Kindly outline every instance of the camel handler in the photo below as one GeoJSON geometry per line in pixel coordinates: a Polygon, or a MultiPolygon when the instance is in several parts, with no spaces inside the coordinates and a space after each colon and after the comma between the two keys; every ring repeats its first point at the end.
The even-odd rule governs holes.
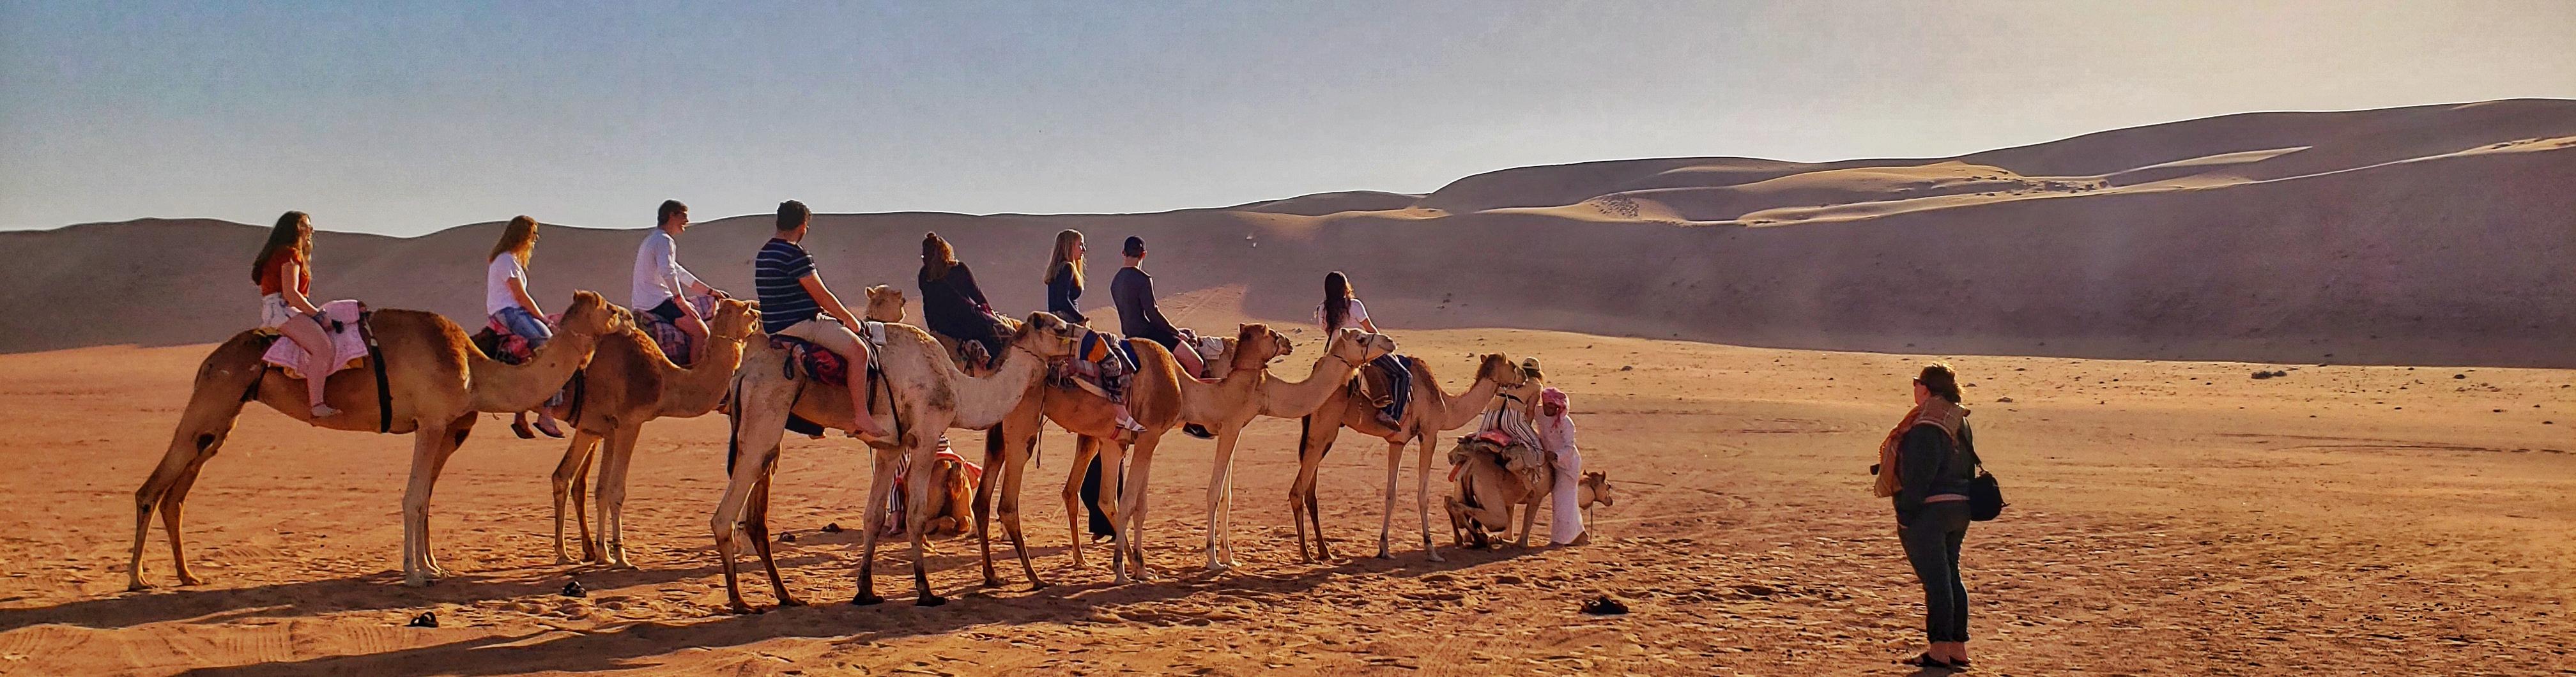
{"type": "Polygon", "coordinates": [[[1541,445],[1549,455],[1555,472],[1551,490],[1551,542],[1560,545],[1586,545],[1589,541],[1579,501],[1582,465],[1576,440],[1576,427],[1568,411],[1568,395],[1555,387],[1546,387],[1540,394],[1540,417],[1535,425],[1541,445]]]}

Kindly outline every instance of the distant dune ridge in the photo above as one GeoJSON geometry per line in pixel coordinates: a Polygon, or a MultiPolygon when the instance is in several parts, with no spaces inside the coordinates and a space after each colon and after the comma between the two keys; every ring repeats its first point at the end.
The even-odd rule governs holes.
{"type": "MultiPolygon", "coordinates": [[[[1739,158],[1636,159],[1508,169],[1463,178],[1426,195],[1349,190],[1220,208],[1131,215],[820,214],[808,244],[838,288],[912,281],[922,231],[947,235],[1000,309],[1016,314],[1042,307],[1041,271],[1052,231],[1077,227],[1091,237],[1095,275],[1115,269],[1118,239],[1139,234],[1153,243],[1149,267],[1164,295],[1239,285],[1248,315],[1302,320],[1319,297],[1322,273],[1344,269],[1388,328],[1511,326],[1799,348],[2164,359],[2576,367],[2576,100],[2512,100],[2351,112],[2251,113],[2125,129],[1951,158],[1801,163],[1739,158]]],[[[206,220],[148,220],[0,234],[0,282],[14,291],[0,307],[0,352],[124,343],[155,345],[216,341],[256,320],[247,263],[265,227],[206,220]]],[[[412,238],[328,232],[318,237],[317,296],[436,311],[479,325],[483,258],[505,213],[491,221],[412,238]]],[[[582,287],[622,300],[640,231],[553,227],[547,229],[532,269],[538,298],[553,309],[582,287]]],[[[701,224],[682,240],[682,260],[712,283],[747,293],[750,257],[771,227],[760,213],[701,224]]],[[[1107,308],[1105,283],[1096,283],[1085,307],[1107,308]]],[[[635,225],[647,224],[652,204],[637,204],[635,225]]]]}

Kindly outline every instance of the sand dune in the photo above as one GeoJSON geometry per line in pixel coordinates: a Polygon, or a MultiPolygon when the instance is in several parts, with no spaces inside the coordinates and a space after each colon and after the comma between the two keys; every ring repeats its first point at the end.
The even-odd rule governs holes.
{"type": "MultiPolygon", "coordinates": [[[[1463,178],[1423,196],[1353,190],[1214,209],[1128,215],[827,214],[812,240],[828,276],[846,285],[911,281],[918,234],[933,229],[951,237],[1001,307],[1015,312],[1042,306],[1038,275],[1052,231],[1080,227],[1095,238],[1093,267],[1115,266],[1115,240],[1134,233],[1153,241],[1158,285],[1169,292],[1239,285],[1254,316],[1305,317],[1325,270],[1350,271],[1364,296],[1397,327],[1512,326],[1800,348],[2303,362],[2576,366],[2576,275],[2576,117],[2576,100],[2515,100],[2353,112],[2245,114],[2119,130],[1953,158],[1798,163],[1736,158],[1626,160],[1510,169],[1463,178]]],[[[0,304],[0,350],[27,351],[113,343],[160,345],[213,341],[252,319],[244,261],[260,236],[256,227],[200,220],[149,220],[0,235],[22,265],[0,270],[0,284],[33,291],[0,304]],[[112,304],[62,304],[63,297],[115,300],[112,304]]],[[[498,224],[484,223],[406,239],[334,233],[320,239],[319,294],[477,317],[481,257],[498,224]]],[[[572,288],[623,290],[637,231],[558,228],[541,245],[534,279],[543,299],[559,303],[572,288]]],[[[769,218],[756,215],[707,223],[684,242],[682,259],[717,284],[741,288],[769,218]]]]}

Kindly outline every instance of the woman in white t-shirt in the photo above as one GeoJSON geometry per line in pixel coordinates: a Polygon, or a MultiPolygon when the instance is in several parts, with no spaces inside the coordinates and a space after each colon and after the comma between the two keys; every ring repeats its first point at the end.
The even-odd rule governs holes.
{"type": "MultiPolygon", "coordinates": [[[[1361,374],[1374,395],[1379,422],[1391,429],[1398,428],[1406,405],[1410,398],[1410,374],[1402,358],[1390,353],[1370,362],[1373,369],[1364,369],[1361,374]]],[[[1353,295],[1347,276],[1338,270],[1327,274],[1324,284],[1324,299],[1315,312],[1315,318],[1328,335],[1344,328],[1356,328],[1372,333],[1378,332],[1363,303],[1353,295]]]]}
{"type": "MultiPolygon", "coordinates": [[[[537,223],[532,217],[522,215],[513,218],[506,226],[487,259],[486,310],[493,323],[524,339],[532,352],[552,338],[552,330],[543,319],[545,315],[528,290],[526,267],[538,238],[537,223]]],[[[562,438],[563,434],[548,413],[540,407],[536,427],[551,437],[562,438]]],[[[513,429],[521,429],[525,422],[525,413],[521,413],[513,423],[513,429]]]]}

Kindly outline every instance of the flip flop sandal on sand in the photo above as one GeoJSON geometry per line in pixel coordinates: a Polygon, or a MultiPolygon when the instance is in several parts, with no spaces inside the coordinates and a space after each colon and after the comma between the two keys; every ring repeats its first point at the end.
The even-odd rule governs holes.
{"type": "Polygon", "coordinates": [[[1927,652],[1912,658],[1895,661],[1899,664],[1918,667],[1957,670],[1958,666],[1933,658],[1927,652]]]}

